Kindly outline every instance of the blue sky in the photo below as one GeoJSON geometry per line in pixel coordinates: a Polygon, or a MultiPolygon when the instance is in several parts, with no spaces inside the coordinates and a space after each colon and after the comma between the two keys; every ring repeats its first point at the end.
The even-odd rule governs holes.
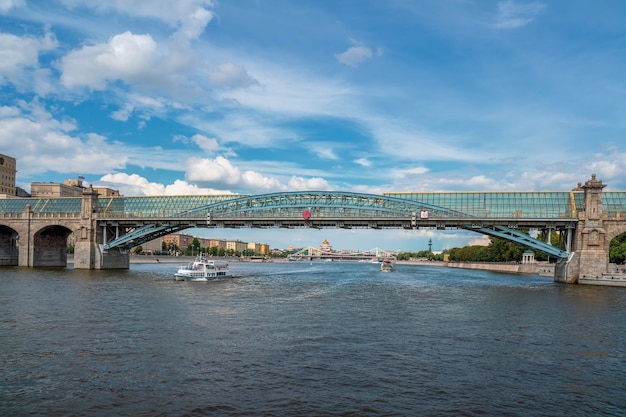
{"type": "MultiPolygon", "coordinates": [[[[28,190],[32,181],[61,181],[83,175],[87,184],[113,187],[125,195],[236,193],[251,194],[300,190],[345,190],[378,194],[396,191],[569,190],[595,173],[613,190],[626,190],[626,1],[618,0],[588,1],[390,0],[386,1],[142,0],[0,0],[0,152],[18,158],[18,185],[28,190]]],[[[267,231],[220,231],[211,234],[266,242],[273,246],[318,245],[326,237],[335,248],[423,250],[432,237],[434,250],[461,245],[481,236],[430,231],[267,231]]]]}

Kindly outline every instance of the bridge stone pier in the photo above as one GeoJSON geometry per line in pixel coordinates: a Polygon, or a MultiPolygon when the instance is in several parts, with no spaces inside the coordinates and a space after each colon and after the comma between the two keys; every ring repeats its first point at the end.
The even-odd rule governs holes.
{"type": "Polygon", "coordinates": [[[112,248],[104,251],[101,244],[98,243],[103,241],[103,230],[97,226],[98,204],[98,194],[91,187],[84,192],[81,211],[81,218],[75,231],[74,268],[81,269],[129,269],[129,253],[119,248],[112,248]]]}
{"type": "Polygon", "coordinates": [[[606,185],[594,175],[580,187],[584,190],[584,208],[577,213],[577,226],[573,236],[572,247],[569,258],[559,260],[555,268],[555,281],[567,283],[593,283],[592,280],[600,280],[608,271],[610,241],[626,231],[626,218],[618,212],[611,215],[603,211],[603,189],[606,185]]]}

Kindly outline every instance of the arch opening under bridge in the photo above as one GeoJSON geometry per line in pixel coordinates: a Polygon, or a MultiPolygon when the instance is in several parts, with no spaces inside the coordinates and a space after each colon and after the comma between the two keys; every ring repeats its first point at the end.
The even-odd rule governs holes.
{"type": "Polygon", "coordinates": [[[35,267],[65,267],[67,264],[68,238],[73,231],[64,226],[57,225],[53,225],[42,228],[34,234],[34,250],[32,256],[32,265],[35,267]]]}
{"type": "Polygon", "coordinates": [[[18,249],[17,242],[19,234],[16,230],[8,226],[0,225],[0,266],[18,266],[18,249]]]}

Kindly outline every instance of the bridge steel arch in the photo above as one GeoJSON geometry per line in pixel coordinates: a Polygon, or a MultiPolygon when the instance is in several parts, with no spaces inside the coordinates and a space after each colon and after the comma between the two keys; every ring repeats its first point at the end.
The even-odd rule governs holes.
{"type": "MultiPolygon", "coordinates": [[[[452,228],[463,229],[498,237],[518,243],[560,258],[566,258],[568,253],[515,230],[519,228],[545,228],[547,224],[550,228],[570,230],[576,226],[572,218],[559,219],[479,218],[459,211],[422,202],[381,195],[336,191],[301,191],[245,196],[217,202],[179,213],[169,218],[152,221],[131,230],[125,230],[121,236],[118,230],[106,229],[111,240],[105,240],[104,250],[118,247],[131,248],[163,235],[193,227],[250,228],[371,228],[376,229],[399,228],[409,229],[426,228],[447,229],[452,228]]],[[[121,226],[120,218],[108,220],[104,219],[98,221],[111,226],[121,226]]]]}

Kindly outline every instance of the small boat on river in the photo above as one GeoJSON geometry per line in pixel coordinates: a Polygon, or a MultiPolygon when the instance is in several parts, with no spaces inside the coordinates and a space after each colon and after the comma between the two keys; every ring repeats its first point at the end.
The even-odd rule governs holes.
{"type": "Polygon", "coordinates": [[[228,264],[224,263],[220,264],[208,259],[203,255],[199,255],[191,262],[186,265],[180,267],[176,273],[174,274],[177,281],[203,281],[216,280],[230,278],[233,276],[230,272],[228,264]]]}
{"type": "Polygon", "coordinates": [[[390,272],[394,271],[394,268],[392,262],[389,260],[386,259],[382,261],[381,266],[381,271],[386,272],[390,272]]]}

